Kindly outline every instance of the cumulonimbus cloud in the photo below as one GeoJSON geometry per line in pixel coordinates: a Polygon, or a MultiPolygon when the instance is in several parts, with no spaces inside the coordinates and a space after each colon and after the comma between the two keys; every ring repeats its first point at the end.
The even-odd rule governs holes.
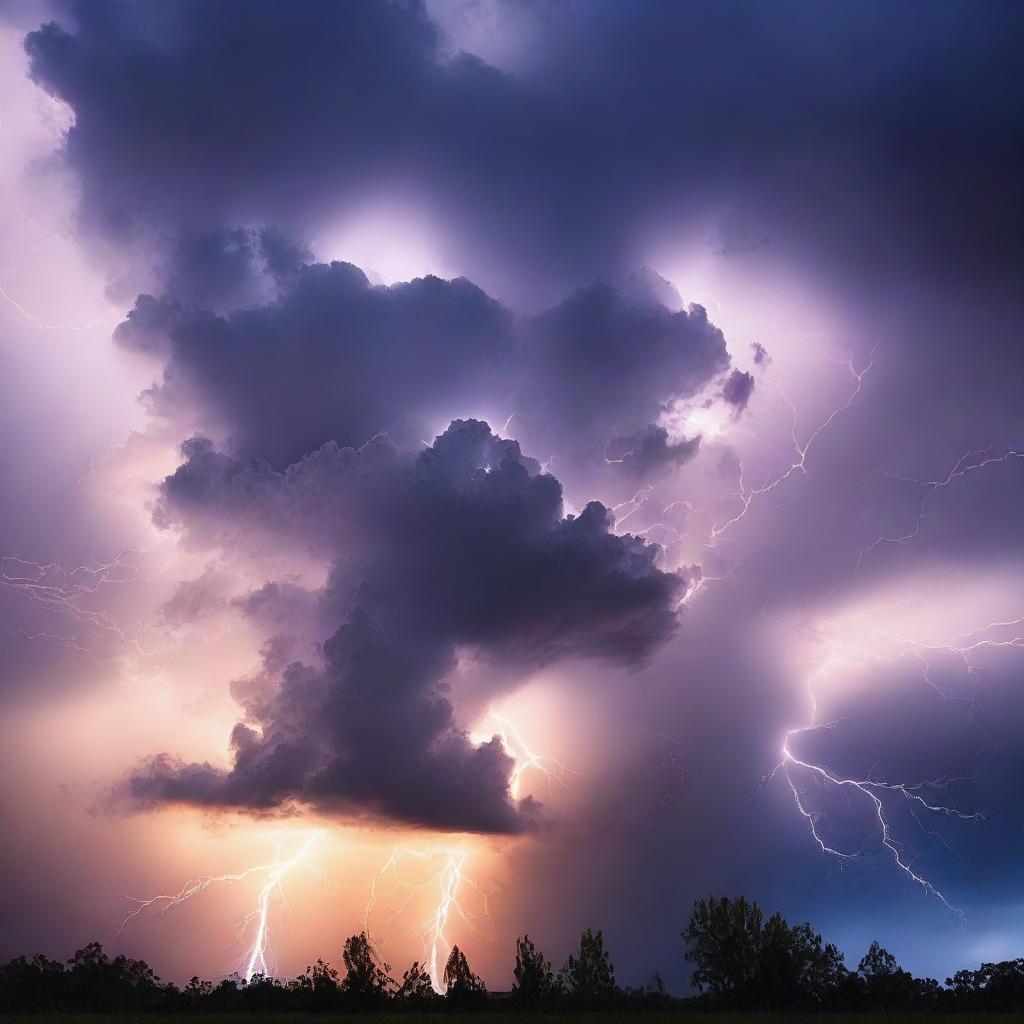
{"type": "MultiPolygon", "coordinates": [[[[561,458],[599,466],[609,441],[652,429],[647,447],[658,442],[652,425],[667,402],[694,394],[730,365],[724,337],[699,305],[676,311],[632,285],[598,283],[578,290],[547,312],[520,318],[468,281],[428,277],[389,287],[373,285],[351,264],[305,264],[297,253],[273,275],[278,295],[264,303],[222,314],[188,306],[175,296],[141,296],[115,335],[124,346],[164,358],[163,380],[147,394],[151,410],[192,429],[219,433],[242,459],[264,459],[279,470],[328,441],[355,448],[385,431],[398,443],[415,443],[455,416],[483,407],[516,414],[516,428],[555,446],[561,458]]],[[[697,446],[677,443],[630,462],[631,473],[641,476],[648,465],[679,464],[697,446]]]]}
{"type": "MultiPolygon", "coordinates": [[[[124,782],[119,793],[136,804],[183,803],[260,810],[302,804],[323,810],[449,829],[502,832],[526,829],[536,820],[538,806],[529,798],[516,802],[508,791],[512,762],[498,740],[475,746],[460,725],[442,684],[460,648],[522,671],[565,657],[593,657],[638,666],[673,633],[683,579],[655,567],[656,548],[634,536],[613,534],[611,513],[595,501],[576,516],[563,514],[561,486],[511,441],[496,438],[484,422],[456,421],[416,458],[390,456],[361,462],[360,472],[336,473],[331,460],[309,461],[294,473],[263,468],[254,474],[197,440],[186,446],[187,461],[164,483],[161,514],[166,523],[236,519],[240,500],[257,518],[270,516],[283,536],[290,511],[297,530],[313,510],[294,476],[319,477],[324,513],[336,503],[356,525],[363,545],[357,569],[350,560],[337,568],[351,585],[331,588],[341,622],[323,647],[322,665],[290,664],[264,686],[252,685],[242,697],[247,717],[232,732],[232,767],[181,763],[162,753],[124,782]]],[[[360,463],[359,452],[335,453],[349,467],[360,463]]],[[[345,525],[336,514],[327,524],[340,532],[345,525]]]]}

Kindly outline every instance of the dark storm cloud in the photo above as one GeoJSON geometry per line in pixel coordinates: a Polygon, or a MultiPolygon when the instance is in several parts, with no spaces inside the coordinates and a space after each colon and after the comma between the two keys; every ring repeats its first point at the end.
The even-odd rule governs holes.
{"type": "MultiPolygon", "coordinates": [[[[443,684],[460,647],[522,671],[566,657],[592,657],[630,666],[639,665],[674,632],[682,579],[655,568],[656,548],[636,537],[613,535],[611,513],[592,502],[577,516],[563,517],[560,484],[521,454],[517,442],[495,438],[485,423],[458,420],[416,459],[378,461],[363,474],[334,472],[334,461],[358,466],[361,454],[349,450],[278,473],[265,465],[253,471],[195,440],[186,446],[187,462],[164,483],[162,521],[235,520],[241,504],[256,518],[285,523],[284,507],[302,508],[292,521],[302,530],[312,509],[288,476],[321,474],[322,513],[336,503],[358,521],[362,547],[357,586],[328,586],[332,601],[345,601],[341,624],[323,646],[323,666],[289,665],[273,684],[235,687],[248,715],[232,732],[233,766],[229,771],[157,756],[123,785],[122,794],[143,805],[166,802],[267,809],[297,802],[328,810],[450,829],[505,832],[528,828],[538,812],[532,801],[514,802],[507,789],[512,762],[497,740],[476,748],[459,727],[443,684]],[[384,481],[367,483],[379,466],[384,481]]],[[[290,603],[293,595],[274,585],[246,599],[250,612],[259,614],[290,603]]],[[[352,576],[352,563],[338,564],[336,575],[352,576]]],[[[326,523],[340,532],[337,516],[326,523]]]]}
{"type": "Polygon", "coordinates": [[[673,312],[654,300],[637,301],[626,291],[601,282],[579,290],[556,307],[534,318],[529,327],[527,360],[534,388],[533,402],[527,405],[571,451],[587,448],[588,439],[594,435],[610,438],[615,432],[640,430],[653,422],[671,397],[691,394],[729,364],[723,332],[710,323],[702,306],[694,305],[687,311],[673,312]]]}
{"type": "Polygon", "coordinates": [[[445,420],[470,394],[493,392],[510,340],[511,315],[468,281],[425,278],[389,288],[371,286],[361,271],[349,264],[296,267],[292,284],[277,301],[220,317],[209,310],[194,311],[171,299],[141,298],[116,336],[127,347],[167,352],[167,366],[162,383],[149,396],[155,411],[171,416],[195,409],[198,428],[227,433],[235,451],[247,458],[266,458],[276,467],[285,467],[328,440],[358,446],[385,429],[404,436],[427,420],[445,420]]]}
{"type": "Polygon", "coordinates": [[[867,273],[883,273],[909,257],[933,268],[1018,266],[1021,95],[1014,43],[1022,14],[1003,5],[834,6],[811,11],[804,3],[713,5],[634,4],[526,5],[523,17],[538,23],[536,51],[515,78],[469,55],[444,58],[436,30],[418,2],[249,3],[243,16],[233,4],[192,1],[174,4],[71,3],[65,27],[51,22],[26,39],[35,78],[75,109],[67,153],[83,181],[83,222],[102,238],[131,245],[151,233],[273,222],[302,234],[367,197],[409,192],[442,214],[450,246],[480,268],[473,276],[545,294],[634,263],[647,233],[716,205],[726,209],[727,252],[784,239],[867,273]],[[828,224],[829,252],[819,246],[822,223],[828,224]]]}
{"type": "MultiPolygon", "coordinates": [[[[176,299],[141,296],[116,336],[127,347],[165,356],[164,380],[147,395],[154,412],[184,420],[190,428],[220,431],[243,458],[262,458],[281,469],[329,440],[356,447],[385,430],[400,442],[416,441],[470,406],[513,412],[532,426],[532,435],[558,444],[560,452],[597,464],[614,431],[638,431],[654,420],[669,399],[691,394],[729,363],[724,337],[698,305],[675,313],[630,282],[620,287],[600,283],[580,290],[554,308],[534,318],[519,319],[467,280],[444,281],[431,277],[389,287],[372,286],[359,269],[343,263],[305,265],[293,262],[289,272],[277,271],[276,281],[289,281],[275,301],[224,315],[190,309],[176,299]]],[[[688,450],[685,445],[667,447],[659,461],[681,460],[688,450]]],[[[637,474],[646,460],[631,464],[637,474]]]]}
{"type": "Polygon", "coordinates": [[[197,547],[210,546],[251,533],[278,538],[279,543],[299,543],[315,553],[337,550],[342,526],[354,531],[361,523],[369,504],[365,492],[389,489],[388,471],[397,454],[387,439],[377,438],[357,450],[328,442],[279,473],[265,461],[245,463],[216,450],[207,438],[192,438],[181,447],[186,460],[165,481],[153,513],[157,526],[182,525],[187,543],[197,547]]]}
{"type": "Polygon", "coordinates": [[[277,297],[282,288],[291,284],[303,263],[311,259],[310,254],[273,229],[258,230],[237,228],[184,233],[172,243],[158,267],[160,276],[170,294],[189,307],[200,308],[209,307],[218,312],[255,305],[277,297]]]}
{"type": "Polygon", "coordinates": [[[655,480],[691,459],[698,452],[700,437],[676,443],[669,443],[667,429],[653,425],[649,425],[633,435],[613,437],[606,448],[606,462],[617,467],[625,474],[637,480],[655,480]]]}
{"type": "MultiPolygon", "coordinates": [[[[751,373],[738,370],[733,370],[726,379],[723,385],[721,396],[724,401],[733,407],[734,414],[738,416],[745,409],[754,390],[755,380],[751,373]]],[[[755,353],[755,362],[760,354],[755,353]]]]}
{"type": "Polygon", "coordinates": [[[427,140],[425,114],[443,99],[444,73],[435,60],[436,33],[417,4],[357,2],[351,4],[305,3],[282,8],[277,3],[255,2],[243,12],[228,3],[113,5],[71,3],[68,14],[72,33],[52,22],[29,37],[27,46],[37,78],[76,107],[77,124],[69,139],[69,154],[84,178],[86,220],[113,237],[128,238],[152,219],[175,228],[239,222],[322,201],[325,171],[342,190],[383,171],[395,172],[395,163],[427,140]]]}

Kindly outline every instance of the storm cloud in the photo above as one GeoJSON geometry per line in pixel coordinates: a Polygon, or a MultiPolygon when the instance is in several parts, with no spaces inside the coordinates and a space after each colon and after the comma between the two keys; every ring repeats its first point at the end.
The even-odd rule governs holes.
{"type": "Polygon", "coordinates": [[[517,317],[468,281],[429,277],[389,287],[371,285],[363,273],[349,264],[295,264],[286,275],[289,283],[274,301],[225,314],[186,308],[174,297],[141,296],[115,335],[123,346],[164,358],[163,380],[146,395],[151,410],[191,429],[218,432],[242,459],[262,458],[281,469],[328,441],[356,448],[383,432],[407,447],[464,412],[483,406],[516,416],[516,428],[557,446],[562,456],[597,465],[615,431],[637,431],[653,421],[671,399],[692,394],[730,363],[723,336],[700,306],[675,312],[629,285],[597,284],[581,289],[547,312],[534,317],[517,317]]]}
{"type": "Polygon", "coordinates": [[[631,270],[646,236],[690,222],[708,207],[721,209],[731,255],[780,236],[825,258],[877,273],[909,256],[946,271],[966,254],[989,267],[1011,254],[1022,224],[1015,210],[1014,134],[995,128],[1020,102],[1011,32],[961,7],[912,3],[881,13],[840,6],[807,17],[804,4],[710,6],[587,4],[522,6],[517,20],[532,41],[533,58],[504,69],[450,48],[420,2],[279,5],[265,0],[237,7],[191,0],[169,6],[71,3],[65,24],[48,23],[26,39],[34,77],[76,111],[66,150],[83,186],[82,217],[87,231],[144,259],[182,232],[270,222],[306,238],[322,223],[378,196],[404,194],[437,211],[459,268],[487,284],[506,283],[516,295],[559,292],[594,277],[631,270]],[[822,219],[838,244],[824,251],[815,240],[822,219]],[[924,17],[930,26],[926,41],[917,36],[924,17]]]}
{"type": "MultiPolygon", "coordinates": [[[[591,503],[577,516],[563,516],[561,487],[512,441],[496,438],[485,423],[457,420],[429,448],[397,469],[384,460],[385,485],[365,480],[380,471],[380,460],[360,478],[335,472],[332,461],[308,460],[290,477],[264,466],[254,477],[200,440],[187,444],[185,464],[165,482],[161,517],[166,521],[238,517],[238,500],[258,519],[272,516],[276,533],[284,533],[283,508],[312,512],[293,476],[319,476],[324,506],[350,507],[362,540],[360,565],[338,564],[337,573],[349,576],[341,623],[323,646],[323,666],[289,665],[274,685],[244,689],[247,718],[232,732],[233,766],[229,770],[157,756],[124,785],[120,793],[137,803],[190,803],[261,810],[298,802],[320,809],[448,829],[505,832],[529,828],[539,810],[532,799],[515,802],[508,791],[513,762],[498,740],[475,746],[460,727],[442,684],[461,648],[523,673],[557,659],[591,657],[636,667],[673,634],[683,579],[655,568],[657,549],[639,538],[611,533],[612,517],[600,503],[591,503]]],[[[350,466],[359,462],[360,452],[333,453],[350,466]]],[[[327,525],[340,532],[346,524],[333,517],[327,525]]],[[[331,586],[333,601],[344,589],[331,586]]]]}

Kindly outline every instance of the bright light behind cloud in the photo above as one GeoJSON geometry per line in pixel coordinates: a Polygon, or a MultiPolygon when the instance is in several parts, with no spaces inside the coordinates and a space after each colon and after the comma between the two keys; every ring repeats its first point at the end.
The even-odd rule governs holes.
{"type": "Polygon", "coordinates": [[[362,269],[373,282],[389,285],[432,274],[446,279],[457,275],[441,256],[436,228],[421,205],[397,195],[361,204],[358,210],[347,215],[335,226],[314,241],[315,255],[323,261],[339,260],[352,263],[362,269]]]}

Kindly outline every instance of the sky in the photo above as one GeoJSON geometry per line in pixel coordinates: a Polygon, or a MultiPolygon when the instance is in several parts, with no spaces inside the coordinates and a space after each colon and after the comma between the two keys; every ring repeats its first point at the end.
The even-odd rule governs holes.
{"type": "Polygon", "coordinates": [[[602,928],[621,984],[689,987],[680,937],[695,898],[742,894],[835,940],[852,968],[874,938],[921,976],[1018,956],[1024,946],[1024,688],[1024,425],[1021,9],[1012,3],[631,3],[518,0],[115,3],[0,3],[0,689],[1,953],[68,956],[90,940],[147,959],[164,979],[296,973],[364,928],[399,972],[416,958],[437,965],[456,941],[492,989],[510,987],[514,938],[527,931],[558,966],[585,927],[602,928]]]}

